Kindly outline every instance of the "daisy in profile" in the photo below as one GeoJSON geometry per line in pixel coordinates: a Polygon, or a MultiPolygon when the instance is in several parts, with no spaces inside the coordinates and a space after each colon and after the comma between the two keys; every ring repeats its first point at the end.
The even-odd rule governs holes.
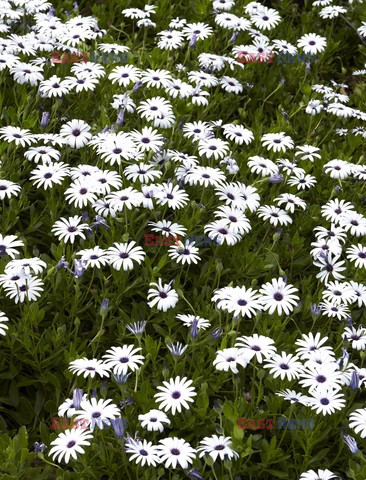
{"type": "Polygon", "coordinates": [[[157,447],[159,450],[159,455],[161,463],[164,463],[165,468],[176,468],[179,466],[186,470],[196,457],[196,450],[190,446],[190,444],[183,439],[176,437],[169,437],[159,441],[161,442],[159,444],[157,447]]]}
{"type": "Polygon", "coordinates": [[[156,153],[161,149],[164,143],[163,136],[151,127],[143,127],[141,132],[135,130],[131,133],[131,137],[134,141],[137,148],[142,152],[152,151],[156,153]]]}
{"type": "Polygon", "coordinates": [[[346,402],[343,394],[339,392],[339,389],[329,388],[323,388],[319,387],[313,391],[310,396],[308,405],[318,414],[326,415],[335,413],[338,410],[342,410],[344,407],[346,402]]]}
{"type": "MultiPolygon", "coordinates": [[[[58,408],[58,414],[59,416],[63,416],[66,414],[67,417],[70,418],[74,416],[76,411],[76,408],[74,404],[74,398],[69,398],[64,401],[58,408]]],[[[86,400],[88,395],[87,394],[83,394],[81,398],[82,402],[86,400]]]]}
{"type": "Polygon", "coordinates": [[[287,225],[293,222],[292,218],[286,213],[286,211],[279,208],[275,206],[270,205],[266,205],[258,208],[258,215],[259,217],[269,221],[273,226],[277,226],[278,224],[283,225],[287,225]]]}
{"type": "Polygon", "coordinates": [[[331,228],[326,228],[321,226],[315,227],[314,230],[316,237],[319,240],[323,239],[330,240],[334,240],[340,243],[344,244],[347,238],[347,235],[343,227],[339,226],[336,226],[333,222],[330,227],[331,228]]]}
{"type": "Polygon", "coordinates": [[[252,336],[246,336],[238,337],[235,346],[244,352],[245,356],[249,358],[256,357],[256,360],[261,364],[265,358],[271,358],[275,354],[277,350],[272,339],[268,337],[254,333],[252,336]]]}
{"type": "Polygon", "coordinates": [[[225,181],[225,174],[219,169],[206,166],[193,165],[188,171],[184,177],[185,182],[191,185],[202,185],[206,187],[211,186],[217,187],[218,186],[225,181]]]}
{"type": "Polygon", "coordinates": [[[355,210],[353,204],[342,199],[340,201],[337,197],[336,199],[328,201],[321,209],[321,213],[324,218],[332,223],[339,224],[340,216],[344,214],[355,210]]]}
{"type": "Polygon", "coordinates": [[[364,409],[360,409],[356,410],[350,414],[349,423],[350,428],[352,428],[355,432],[361,436],[361,438],[366,438],[366,408],[362,408],[364,409]]]}
{"type": "Polygon", "coordinates": [[[229,150],[229,146],[228,142],[222,140],[214,137],[209,138],[201,139],[200,138],[198,146],[199,155],[205,156],[209,159],[213,156],[215,160],[221,159],[227,154],[229,150]]]}
{"type": "Polygon", "coordinates": [[[342,253],[342,246],[335,240],[325,239],[310,243],[313,248],[310,253],[315,259],[325,254],[336,255],[340,256],[342,253]]]}
{"type": "Polygon", "coordinates": [[[128,370],[135,371],[139,369],[143,363],[145,357],[137,353],[142,349],[138,347],[136,348],[132,345],[124,345],[121,347],[113,347],[107,351],[107,353],[102,357],[105,358],[105,363],[106,367],[112,370],[115,375],[121,375],[119,374],[127,375],[128,370]]]}
{"type": "Polygon", "coordinates": [[[311,115],[314,116],[317,114],[319,114],[324,108],[323,104],[318,100],[310,100],[305,110],[306,113],[311,115]]]}
{"type": "Polygon", "coordinates": [[[21,187],[17,184],[13,182],[5,180],[0,179],[0,200],[4,200],[6,197],[10,199],[12,196],[17,197],[20,191],[21,191],[21,187]]]}
{"type": "Polygon", "coordinates": [[[182,208],[188,203],[189,197],[185,190],[180,189],[178,185],[173,185],[173,183],[164,183],[158,185],[158,190],[155,196],[159,205],[163,205],[167,204],[169,208],[171,208],[174,210],[182,208]]]}
{"type": "Polygon", "coordinates": [[[311,358],[314,352],[327,352],[329,355],[334,354],[332,348],[323,344],[328,340],[328,337],[321,338],[321,334],[319,332],[314,336],[312,332],[308,334],[303,334],[301,339],[296,340],[295,344],[300,346],[296,349],[296,353],[297,353],[301,359],[311,358]]]}
{"type": "Polygon", "coordinates": [[[208,234],[209,238],[216,241],[221,245],[225,243],[229,245],[233,245],[242,239],[242,235],[238,233],[232,228],[229,227],[227,221],[223,220],[219,220],[208,224],[204,228],[204,232],[208,234]]]}
{"type": "Polygon", "coordinates": [[[299,384],[308,389],[309,393],[311,393],[318,388],[332,388],[335,390],[339,390],[342,388],[341,384],[342,380],[342,376],[338,370],[338,364],[334,361],[333,363],[329,362],[324,365],[318,365],[314,366],[309,364],[307,364],[304,370],[300,375],[299,384]]]}
{"type": "Polygon", "coordinates": [[[284,314],[289,315],[294,309],[300,299],[295,293],[297,293],[298,289],[287,283],[280,277],[264,284],[259,292],[262,295],[260,300],[264,310],[272,314],[276,311],[280,315],[284,314]]]}
{"type": "Polygon", "coordinates": [[[193,382],[192,380],[187,380],[187,377],[180,378],[180,375],[175,378],[171,378],[169,381],[164,381],[162,386],[156,387],[161,392],[154,395],[156,402],[160,404],[158,409],[164,409],[165,412],[171,410],[173,415],[175,415],[176,411],[181,412],[183,407],[189,410],[189,406],[188,402],[194,402],[193,397],[197,395],[195,388],[191,386],[193,382]]]}
{"type": "Polygon", "coordinates": [[[90,131],[90,127],[87,123],[82,120],[74,119],[62,126],[60,131],[60,135],[66,139],[68,145],[72,148],[79,149],[85,146],[92,137],[92,134],[88,131],[90,131]]]}
{"type": "Polygon", "coordinates": [[[288,401],[292,404],[298,404],[307,405],[308,398],[304,395],[293,390],[288,389],[284,389],[286,390],[276,392],[276,396],[277,395],[284,398],[284,399],[288,401]]]}
{"type": "Polygon", "coordinates": [[[333,5],[324,8],[320,10],[319,15],[321,18],[328,19],[332,19],[337,17],[341,14],[345,13],[347,10],[344,8],[340,6],[333,5]]]}
{"type": "Polygon", "coordinates": [[[253,133],[242,125],[229,124],[225,124],[223,127],[223,133],[226,138],[230,140],[235,142],[236,144],[241,145],[244,143],[248,146],[254,139],[253,133]]]}
{"type": "Polygon", "coordinates": [[[328,480],[340,478],[335,474],[330,471],[331,470],[325,469],[326,470],[319,469],[317,472],[313,470],[309,470],[306,472],[302,473],[299,480],[328,480]]]}
{"type": "Polygon", "coordinates": [[[200,452],[199,457],[210,456],[214,462],[219,458],[221,460],[233,460],[239,458],[239,454],[231,448],[231,437],[213,435],[210,437],[204,437],[197,448],[197,451],[200,452]]]}
{"type": "Polygon", "coordinates": [[[162,31],[158,33],[159,39],[157,44],[160,49],[167,50],[173,50],[177,49],[182,46],[183,42],[183,37],[182,33],[178,30],[165,30],[167,31],[162,31]]]}
{"type": "Polygon", "coordinates": [[[81,401],[80,408],[75,411],[76,416],[76,420],[88,420],[88,427],[93,431],[96,426],[100,429],[107,428],[110,426],[110,419],[114,419],[120,417],[120,412],[117,406],[113,404],[111,399],[105,399],[107,400],[92,398],[89,400],[86,399],[81,401]]]}
{"type": "Polygon", "coordinates": [[[138,181],[141,183],[147,184],[161,177],[162,173],[160,170],[154,170],[153,165],[149,164],[142,163],[138,164],[130,165],[125,168],[124,172],[127,179],[134,182],[138,181]]]}
{"type": "Polygon", "coordinates": [[[169,309],[175,307],[178,301],[178,295],[176,291],[171,287],[171,283],[163,285],[160,277],[157,283],[150,283],[150,287],[148,291],[147,299],[149,300],[148,304],[150,308],[156,306],[158,310],[165,312],[169,309]]]}
{"type": "Polygon", "coordinates": [[[145,414],[140,414],[138,417],[139,423],[140,421],[142,427],[147,429],[149,431],[156,431],[163,432],[166,425],[170,425],[171,422],[166,414],[160,410],[153,409],[145,414]]]}
{"type": "Polygon", "coordinates": [[[331,254],[321,254],[313,261],[314,265],[320,269],[319,273],[315,276],[321,281],[326,284],[328,283],[330,277],[337,280],[341,280],[345,278],[341,272],[346,271],[345,261],[339,260],[340,256],[336,255],[332,256],[331,254]]]}
{"type": "Polygon", "coordinates": [[[158,232],[165,236],[180,236],[180,235],[184,236],[187,231],[187,229],[183,226],[177,223],[175,223],[163,219],[162,221],[154,222],[148,222],[148,225],[153,227],[152,231],[158,232]]]}
{"type": "Polygon", "coordinates": [[[240,94],[243,90],[243,85],[236,79],[232,77],[227,76],[223,76],[220,80],[220,85],[224,91],[225,91],[229,93],[240,94]]]}
{"type": "Polygon", "coordinates": [[[326,174],[335,179],[345,179],[349,177],[352,173],[352,165],[348,162],[338,159],[334,159],[324,164],[323,168],[326,174]]]}
{"type": "Polygon", "coordinates": [[[284,152],[288,149],[294,149],[294,143],[291,137],[286,135],[283,131],[278,133],[271,133],[263,135],[261,139],[262,146],[267,148],[267,150],[272,150],[275,152],[284,152]]]}
{"type": "Polygon", "coordinates": [[[288,183],[289,185],[298,187],[297,188],[297,190],[305,190],[306,188],[310,188],[314,186],[317,182],[315,177],[311,175],[302,173],[294,173],[294,175],[289,178],[288,183]]]}
{"type": "Polygon", "coordinates": [[[36,141],[35,136],[27,129],[22,129],[18,127],[8,126],[0,128],[0,139],[10,143],[14,142],[16,146],[20,146],[25,147],[36,141]]]}
{"type": "Polygon", "coordinates": [[[67,80],[63,80],[55,75],[54,75],[47,80],[41,81],[39,87],[41,92],[44,96],[49,98],[56,97],[61,97],[64,95],[69,93],[70,89],[69,83],[67,80]]]}
{"type": "Polygon", "coordinates": [[[9,327],[6,324],[9,320],[4,313],[0,311],[0,335],[1,335],[5,336],[9,327]]]}
{"type": "Polygon", "coordinates": [[[30,275],[23,275],[18,281],[5,284],[3,288],[4,288],[6,295],[10,298],[14,299],[15,303],[22,303],[26,300],[33,301],[37,301],[44,289],[43,290],[44,283],[39,279],[30,275]]]}
{"type": "Polygon", "coordinates": [[[354,301],[355,305],[357,303],[358,308],[361,308],[362,306],[366,306],[366,285],[363,285],[354,281],[350,281],[349,284],[352,289],[354,293],[354,301]]]}
{"type": "Polygon", "coordinates": [[[323,314],[331,318],[336,318],[339,320],[345,320],[349,317],[350,313],[350,309],[347,305],[337,304],[324,300],[326,301],[320,302],[320,304],[319,305],[323,314]]]}
{"type": "Polygon", "coordinates": [[[291,194],[286,193],[282,194],[274,200],[279,206],[284,205],[285,210],[291,212],[289,213],[294,213],[296,207],[303,208],[301,209],[306,210],[306,202],[299,197],[296,197],[298,196],[291,194]]]}
{"type": "Polygon", "coordinates": [[[88,248],[78,251],[76,255],[80,255],[81,259],[87,262],[87,267],[93,267],[100,268],[105,266],[108,262],[107,252],[103,248],[99,248],[97,244],[94,248],[88,248]]]}
{"type": "Polygon", "coordinates": [[[220,350],[216,352],[216,357],[213,364],[217,370],[222,371],[228,372],[229,370],[236,374],[239,373],[237,366],[240,365],[244,368],[248,365],[250,361],[250,357],[245,355],[242,349],[234,348],[225,348],[224,350],[220,350]]]}
{"type": "Polygon", "coordinates": [[[298,41],[297,44],[299,48],[303,48],[303,51],[307,54],[314,54],[322,52],[325,48],[327,44],[326,38],[321,36],[313,33],[303,35],[298,41]]]}
{"type": "Polygon", "coordinates": [[[68,463],[71,457],[76,460],[77,458],[77,453],[82,454],[86,453],[83,447],[90,446],[90,439],[94,437],[89,430],[83,430],[78,428],[74,429],[67,430],[59,435],[55,440],[50,443],[52,447],[48,455],[53,455],[53,460],[57,459],[58,462],[61,462],[63,458],[66,464],[68,463]]]}
{"type": "Polygon", "coordinates": [[[153,87],[159,88],[162,87],[166,87],[172,79],[172,75],[168,70],[160,69],[152,70],[154,69],[148,69],[141,72],[141,80],[148,88],[153,87]]]}
{"type": "Polygon", "coordinates": [[[351,343],[351,347],[356,350],[365,350],[366,348],[366,330],[365,328],[360,326],[359,328],[349,327],[345,327],[344,332],[341,337],[351,343]]]}
{"type": "Polygon", "coordinates": [[[135,461],[138,466],[140,463],[142,467],[146,465],[156,467],[160,462],[159,451],[158,447],[153,445],[152,442],[148,442],[147,440],[135,440],[129,437],[125,444],[125,449],[126,453],[133,453],[129,458],[130,461],[135,461]]]}
{"type": "MultiPolygon", "coordinates": [[[[75,241],[76,237],[79,236],[85,240],[86,238],[85,234],[85,230],[89,229],[89,224],[81,223],[82,217],[77,215],[67,219],[63,218],[55,223],[51,230],[60,240],[64,240],[65,243],[69,241],[72,245],[75,241]]],[[[1,238],[0,243],[1,245],[1,238]]]]}
{"type": "Polygon", "coordinates": [[[296,152],[295,151],[295,156],[299,156],[301,160],[309,160],[314,163],[314,159],[320,159],[321,157],[322,156],[318,153],[321,149],[310,145],[304,145],[302,146],[298,146],[296,152]]]}
{"type": "Polygon", "coordinates": [[[247,163],[250,170],[253,173],[261,174],[263,178],[264,177],[276,174],[278,172],[278,168],[276,164],[269,159],[255,155],[257,156],[252,156],[248,158],[248,162],[247,163]]]}
{"type": "Polygon", "coordinates": [[[203,40],[209,37],[213,33],[213,29],[206,24],[201,22],[197,22],[199,23],[189,23],[183,28],[182,32],[185,37],[191,41],[194,39],[197,40],[203,40]]]}
{"type": "Polygon", "coordinates": [[[24,154],[24,156],[27,160],[32,161],[35,163],[46,163],[59,160],[61,153],[57,150],[51,147],[47,146],[38,146],[36,147],[30,147],[24,154]]]}
{"type": "Polygon", "coordinates": [[[339,219],[339,224],[346,232],[350,232],[351,235],[360,236],[366,236],[366,219],[364,216],[353,211],[349,211],[349,212],[342,214],[339,219]]]}
{"type": "Polygon", "coordinates": [[[23,241],[18,239],[17,236],[13,235],[4,236],[0,233],[0,259],[2,256],[9,255],[13,260],[15,256],[19,253],[17,248],[23,246],[25,246],[24,245],[23,241]]]}
{"type": "Polygon", "coordinates": [[[71,362],[70,363],[69,369],[72,373],[76,373],[78,376],[83,374],[84,378],[86,378],[89,376],[93,379],[97,373],[101,377],[109,377],[109,369],[102,360],[93,359],[89,359],[85,357],[71,362]]]}
{"type": "Polygon", "coordinates": [[[298,361],[299,359],[297,355],[286,354],[286,352],[281,352],[281,354],[274,354],[269,358],[265,360],[264,368],[270,369],[269,373],[271,373],[275,379],[279,377],[283,380],[285,379],[290,380],[297,379],[304,368],[302,364],[298,361]]]}
{"type": "Polygon", "coordinates": [[[187,263],[189,265],[192,263],[197,264],[201,260],[199,254],[198,256],[199,249],[195,246],[195,242],[191,242],[188,240],[186,240],[185,243],[179,241],[176,246],[174,245],[168,249],[168,253],[169,257],[176,261],[179,265],[180,262],[183,265],[187,263]]]}
{"type": "Polygon", "coordinates": [[[197,329],[198,330],[205,330],[205,329],[210,327],[211,326],[210,322],[206,319],[190,314],[179,314],[175,316],[177,317],[176,318],[183,322],[184,326],[192,328],[192,326],[194,323],[197,329]]]}
{"type": "Polygon", "coordinates": [[[42,72],[44,68],[30,63],[21,62],[17,60],[15,60],[10,68],[10,72],[14,79],[18,84],[24,84],[28,83],[33,86],[37,85],[39,81],[43,81],[44,77],[42,72]]]}
{"type": "Polygon", "coordinates": [[[331,302],[337,305],[340,304],[350,304],[354,302],[354,291],[350,286],[348,282],[329,281],[326,285],[327,288],[322,292],[322,298],[331,302]]]}
{"type": "Polygon", "coordinates": [[[115,242],[111,248],[107,249],[106,254],[108,263],[117,271],[121,270],[122,267],[124,271],[133,270],[135,261],[139,265],[143,261],[146,254],[143,249],[139,246],[135,246],[137,242],[132,241],[128,243],[121,243],[115,242]]]}
{"type": "Polygon", "coordinates": [[[225,310],[230,313],[233,313],[235,317],[241,316],[251,318],[256,315],[258,311],[262,310],[262,307],[259,293],[253,289],[244,287],[227,287],[227,289],[220,289],[214,293],[211,301],[217,302],[217,308],[225,310]]]}

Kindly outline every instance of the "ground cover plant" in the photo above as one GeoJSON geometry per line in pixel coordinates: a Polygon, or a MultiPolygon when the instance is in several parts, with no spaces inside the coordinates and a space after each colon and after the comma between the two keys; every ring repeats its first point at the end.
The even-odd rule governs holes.
{"type": "Polygon", "coordinates": [[[0,132],[0,342],[0,479],[69,479],[318,480],[366,478],[366,353],[366,214],[365,166],[366,110],[366,9],[362,1],[338,0],[251,2],[228,0],[177,2],[61,2],[0,0],[0,33],[1,119],[0,132]]]}

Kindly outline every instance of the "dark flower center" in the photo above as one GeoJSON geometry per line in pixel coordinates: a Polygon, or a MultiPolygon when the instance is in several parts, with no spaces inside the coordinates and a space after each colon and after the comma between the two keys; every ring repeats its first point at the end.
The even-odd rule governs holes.
{"type": "Polygon", "coordinates": [[[142,449],[140,451],[140,455],[145,456],[149,455],[148,454],[148,452],[146,450],[142,449]]]}
{"type": "Polygon", "coordinates": [[[127,363],[129,362],[129,358],[127,357],[122,357],[119,359],[120,363],[127,363]]]}
{"type": "Polygon", "coordinates": [[[73,441],[68,442],[66,446],[68,447],[66,448],[72,448],[76,443],[76,442],[72,440],[73,441]]]}
{"type": "Polygon", "coordinates": [[[176,391],[172,393],[172,398],[175,399],[179,399],[181,397],[181,393],[178,391],[176,391]]]}
{"type": "Polygon", "coordinates": [[[220,450],[224,450],[225,448],[225,446],[223,445],[218,445],[213,449],[220,451],[220,450]]]}
{"type": "Polygon", "coordinates": [[[287,364],[283,363],[279,365],[280,368],[284,370],[288,370],[290,368],[287,364]]]}
{"type": "Polygon", "coordinates": [[[240,299],[241,300],[237,300],[239,301],[237,302],[239,306],[246,306],[248,302],[246,300],[240,299]]]}
{"type": "Polygon", "coordinates": [[[92,414],[92,418],[99,418],[101,415],[101,413],[99,412],[95,412],[92,414]]]}
{"type": "Polygon", "coordinates": [[[167,293],[163,292],[160,292],[159,297],[160,295],[160,298],[164,299],[168,297],[167,293]]]}
{"type": "Polygon", "coordinates": [[[79,193],[82,195],[86,194],[88,191],[86,188],[81,188],[83,189],[80,189],[79,193]]]}
{"type": "Polygon", "coordinates": [[[73,233],[71,232],[76,232],[77,230],[78,229],[74,226],[71,226],[67,228],[68,232],[73,233]]]}
{"type": "Polygon", "coordinates": [[[282,301],[283,299],[283,295],[279,292],[275,293],[275,294],[273,298],[277,301],[282,301]]]}
{"type": "Polygon", "coordinates": [[[316,377],[317,382],[322,383],[326,382],[326,377],[322,376],[324,375],[320,375],[316,377]]]}
{"type": "Polygon", "coordinates": [[[329,405],[330,402],[329,399],[325,398],[322,398],[320,401],[321,404],[324,405],[329,405]]]}
{"type": "Polygon", "coordinates": [[[129,255],[127,253],[123,252],[119,254],[120,258],[125,259],[129,257],[129,255]]]}
{"type": "Polygon", "coordinates": [[[72,134],[75,136],[79,136],[81,133],[79,129],[76,129],[72,131],[72,134]]]}
{"type": "Polygon", "coordinates": [[[180,451],[178,449],[174,448],[172,450],[171,448],[171,453],[172,455],[176,455],[176,456],[180,455],[180,451]]]}

